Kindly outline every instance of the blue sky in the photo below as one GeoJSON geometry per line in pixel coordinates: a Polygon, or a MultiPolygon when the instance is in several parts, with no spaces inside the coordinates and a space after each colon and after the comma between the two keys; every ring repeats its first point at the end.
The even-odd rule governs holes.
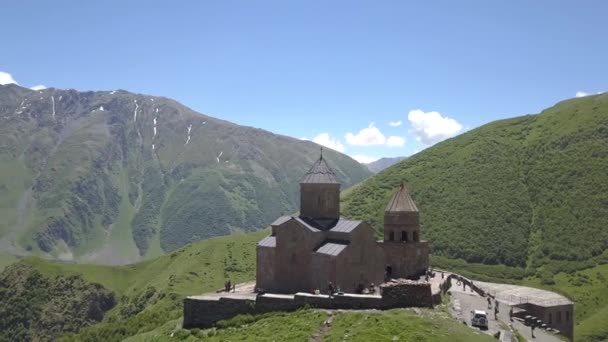
{"type": "Polygon", "coordinates": [[[22,1],[1,2],[0,83],[13,80],[26,87],[42,84],[49,87],[94,90],[122,89],[174,98],[196,110],[226,120],[300,138],[313,139],[362,159],[412,154],[440,140],[494,120],[537,112],[579,92],[591,94],[608,90],[608,1],[201,1],[22,1]]]}

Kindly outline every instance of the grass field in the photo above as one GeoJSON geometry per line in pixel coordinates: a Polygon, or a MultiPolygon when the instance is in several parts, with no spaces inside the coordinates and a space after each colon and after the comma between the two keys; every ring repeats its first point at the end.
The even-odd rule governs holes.
{"type": "MultiPolygon", "coordinates": [[[[358,312],[336,312],[331,327],[324,332],[323,341],[426,341],[453,341],[472,342],[493,341],[492,337],[482,334],[452,319],[446,311],[441,309],[433,310],[420,309],[415,314],[413,310],[401,310],[358,312]]],[[[238,316],[230,320],[220,322],[216,328],[202,330],[198,329],[186,330],[180,328],[180,320],[174,320],[153,331],[132,337],[125,341],[132,342],[165,341],[172,335],[174,339],[189,341],[308,341],[311,336],[319,333],[330,313],[325,311],[306,309],[290,313],[272,313],[256,316],[238,316]]]]}

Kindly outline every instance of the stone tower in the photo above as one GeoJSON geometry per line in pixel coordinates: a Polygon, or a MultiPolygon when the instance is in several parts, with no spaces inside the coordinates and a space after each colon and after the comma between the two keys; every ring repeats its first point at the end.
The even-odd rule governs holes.
{"type": "Polygon", "coordinates": [[[323,157],[321,149],[321,154],[319,158],[305,175],[300,183],[300,217],[314,219],[339,219],[340,215],[340,183],[338,182],[335,174],[327,164],[323,157]]]}
{"type": "Polygon", "coordinates": [[[384,242],[420,242],[419,214],[418,209],[411,197],[408,190],[402,182],[399,190],[395,193],[385,209],[384,218],[384,242]]]}

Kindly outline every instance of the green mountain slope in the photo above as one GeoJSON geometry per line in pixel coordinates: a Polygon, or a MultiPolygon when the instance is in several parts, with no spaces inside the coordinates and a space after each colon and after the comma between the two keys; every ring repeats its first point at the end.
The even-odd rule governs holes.
{"type": "MultiPolygon", "coordinates": [[[[72,325],[73,330],[63,329],[57,325],[46,328],[55,329],[55,334],[78,331],[74,334],[63,335],[62,339],[68,341],[98,340],[117,341],[130,337],[135,341],[156,338],[163,341],[171,332],[186,338],[193,334],[199,336],[196,331],[184,332],[179,329],[184,296],[213,291],[222,287],[226,278],[238,282],[253,280],[255,275],[255,243],[268,234],[268,229],[257,232],[210,239],[192,244],[166,255],[151,260],[128,266],[108,266],[54,262],[32,257],[22,259],[8,268],[0,275],[0,279],[13,279],[7,283],[0,284],[0,311],[12,307],[13,303],[27,301],[31,293],[47,293],[47,282],[62,283],[62,279],[80,279],[103,286],[103,291],[110,291],[116,300],[116,305],[104,315],[102,322],[94,325],[80,321],[72,325]],[[26,270],[28,274],[37,274],[41,280],[30,285],[28,292],[16,292],[21,286],[19,273],[15,274],[11,269],[26,270]],[[3,293],[15,293],[11,296],[2,296],[3,293]]],[[[576,341],[600,341],[608,335],[608,327],[604,323],[608,318],[608,289],[606,285],[608,277],[608,263],[576,272],[556,274],[554,285],[545,285],[539,277],[529,277],[522,279],[501,279],[505,281],[553,290],[564,294],[575,300],[576,341]]],[[[264,316],[235,319],[234,324],[226,323],[224,332],[205,332],[205,334],[231,334],[227,336],[240,336],[262,334],[269,323],[277,320],[283,323],[302,319],[299,313],[286,316],[264,316]]],[[[368,326],[368,318],[356,316],[344,317],[343,327],[350,326],[363,336],[376,333],[384,336],[393,330],[389,321],[395,321],[396,326],[407,324],[399,319],[412,321],[401,314],[385,318],[379,313],[373,319],[377,318],[387,324],[368,326]]],[[[437,340],[454,327],[440,316],[419,321],[421,330],[428,332],[428,328],[423,328],[432,321],[436,322],[431,329],[437,332],[437,340]]],[[[80,303],[78,292],[68,288],[59,298],[79,298],[71,303],[80,303]]],[[[32,327],[32,317],[24,315],[11,322],[21,322],[23,327],[32,327]]],[[[299,324],[316,326],[316,318],[304,313],[307,319],[299,324]]],[[[279,333],[289,334],[288,329],[279,333]]],[[[455,334],[464,334],[459,329],[455,334]]],[[[416,327],[411,333],[418,332],[416,327]]],[[[73,305],[77,308],[83,305],[73,305]]]]}
{"type": "Polygon", "coordinates": [[[432,241],[434,255],[464,259],[470,262],[535,267],[552,265],[554,271],[595,259],[608,249],[608,117],[608,94],[564,101],[538,114],[493,122],[431,147],[387,169],[348,192],[343,199],[343,211],[346,215],[370,221],[379,231],[382,227],[382,212],[392,190],[402,181],[407,183],[421,212],[421,223],[424,237],[432,241]]]}
{"type": "MultiPolygon", "coordinates": [[[[269,233],[267,229],[259,232],[210,239],[192,244],[166,255],[134,265],[124,266],[107,266],[53,262],[31,257],[19,261],[5,270],[0,279],[11,279],[11,282],[0,282],[0,312],[9,311],[12,303],[31,300],[32,294],[45,294],[48,282],[59,284],[71,279],[82,280],[101,285],[89,285],[111,293],[116,300],[115,306],[106,314],[102,322],[94,325],[68,315],[71,311],[66,310],[64,320],[70,320],[70,325],[64,325],[57,321],[54,326],[45,325],[50,337],[63,336],[58,340],[69,341],[119,341],[130,337],[129,341],[166,340],[174,332],[175,338],[190,339],[211,335],[212,340],[269,340],[273,338],[280,340],[294,340],[306,339],[320,329],[327,317],[327,313],[305,310],[289,314],[279,313],[256,316],[241,316],[221,324],[218,329],[207,331],[185,331],[179,328],[182,311],[181,304],[184,296],[211,291],[221,287],[225,279],[240,282],[253,279],[255,272],[255,246],[257,241],[269,233]],[[15,289],[21,289],[23,274],[35,275],[36,281],[30,279],[27,292],[14,293],[15,289]],[[267,328],[278,325],[271,331],[267,328]]],[[[338,315],[334,321],[334,330],[327,336],[328,340],[341,340],[351,327],[355,335],[367,338],[374,336],[381,339],[390,339],[397,335],[402,340],[416,340],[423,335],[430,341],[458,340],[463,341],[490,341],[490,337],[480,336],[458,322],[450,319],[444,312],[425,311],[418,315],[406,310],[395,310],[387,312],[369,313],[346,313],[338,315]]],[[[14,312],[11,328],[19,327],[24,335],[45,332],[37,328],[34,317],[28,316],[27,310],[14,312]]],[[[75,299],[65,300],[84,292],[79,288],[65,288],[61,295],[52,301],[59,303],[66,301],[76,308],[87,307],[87,302],[75,299]]],[[[95,307],[102,301],[94,299],[89,304],[95,307]]]]}
{"type": "Polygon", "coordinates": [[[408,157],[401,157],[388,157],[382,158],[370,163],[365,164],[371,172],[376,173],[377,173],[403,160],[407,158],[408,157]]]}
{"type": "MultiPolygon", "coordinates": [[[[12,85],[0,86],[0,219],[0,250],[16,254],[48,254],[59,259],[115,263],[124,263],[174,250],[190,242],[240,231],[251,231],[264,227],[281,214],[297,210],[299,179],[319,155],[318,145],[257,129],[237,125],[197,113],[170,99],[118,91],[82,92],[54,89],[35,91],[12,85]]],[[[340,153],[327,150],[327,156],[345,188],[360,181],[372,174],[362,165],[340,153]]]]}
{"type": "Polygon", "coordinates": [[[52,341],[61,334],[68,332],[76,332],[83,328],[99,322],[103,319],[105,313],[115,305],[115,299],[113,294],[98,284],[91,284],[78,275],[69,276],[45,277],[36,269],[22,263],[18,263],[8,267],[0,276],[0,341],[52,341]]]}

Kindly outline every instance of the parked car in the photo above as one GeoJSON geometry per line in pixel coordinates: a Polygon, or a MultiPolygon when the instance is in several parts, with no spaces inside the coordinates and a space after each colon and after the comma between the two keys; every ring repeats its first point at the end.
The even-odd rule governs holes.
{"type": "Polygon", "coordinates": [[[480,328],[481,329],[488,329],[488,319],[486,311],[480,310],[473,310],[475,311],[471,311],[472,316],[471,319],[471,325],[475,327],[475,326],[480,328]]]}

